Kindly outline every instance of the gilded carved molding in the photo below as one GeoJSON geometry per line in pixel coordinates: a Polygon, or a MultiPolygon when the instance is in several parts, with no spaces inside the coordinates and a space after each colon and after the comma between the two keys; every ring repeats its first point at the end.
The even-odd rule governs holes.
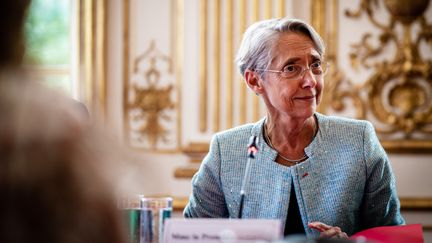
{"type": "Polygon", "coordinates": [[[151,23],[144,21],[138,17],[138,13],[145,15],[145,11],[153,11],[149,9],[142,9],[135,11],[144,5],[142,1],[123,0],[123,113],[125,139],[132,148],[140,150],[167,153],[178,152],[181,146],[181,94],[178,87],[182,87],[181,82],[181,66],[178,61],[183,57],[181,46],[183,36],[182,21],[178,21],[177,17],[181,17],[183,13],[181,0],[169,0],[169,16],[173,16],[168,28],[162,28],[165,32],[159,32],[160,36],[153,36],[143,35],[142,30],[149,27],[151,23]],[[170,36],[169,46],[155,40],[162,36],[170,36]]]}
{"type": "Polygon", "coordinates": [[[78,35],[76,39],[78,46],[78,51],[75,53],[78,67],[78,76],[80,81],[79,88],[79,99],[85,103],[93,116],[105,121],[107,113],[107,80],[106,76],[107,62],[106,64],[107,54],[106,50],[107,46],[106,30],[107,22],[106,13],[107,1],[105,0],[95,2],[90,0],[80,0],[76,2],[76,10],[78,35]]]}
{"type": "Polygon", "coordinates": [[[173,133],[165,123],[174,121],[173,113],[169,111],[176,109],[176,103],[172,97],[174,92],[174,86],[171,81],[173,70],[171,57],[165,55],[157,49],[154,41],[152,41],[148,49],[134,60],[130,89],[130,100],[128,104],[131,127],[131,138],[142,144],[140,147],[150,148],[153,150],[157,150],[159,144],[165,144],[170,142],[169,135],[173,133]]]}
{"type": "MultiPolygon", "coordinates": [[[[393,151],[413,151],[432,152],[432,58],[421,53],[421,45],[432,46],[432,26],[424,14],[429,4],[429,0],[418,0],[409,2],[398,0],[385,0],[381,1],[361,0],[357,10],[345,9],[345,17],[355,20],[365,14],[368,20],[375,29],[371,32],[365,32],[360,39],[352,43],[349,59],[354,70],[362,68],[371,72],[366,80],[350,80],[344,72],[338,66],[338,53],[328,53],[328,58],[333,67],[326,78],[326,89],[320,109],[324,113],[328,113],[330,108],[337,112],[342,112],[348,109],[347,103],[351,103],[354,108],[355,118],[371,120],[374,124],[377,132],[386,149],[393,151]],[[383,5],[385,10],[389,13],[387,21],[382,19],[383,5]],[[413,31],[414,27],[420,31],[413,31]],[[392,49],[395,53],[390,53],[392,49]]],[[[330,43],[329,39],[336,39],[339,31],[331,31],[324,29],[321,34],[330,46],[330,50],[336,50],[334,41],[330,43]]],[[[337,8],[338,1],[330,0],[314,0],[318,5],[327,4],[326,8],[337,8]]],[[[328,18],[324,16],[327,11],[313,16],[312,24],[328,18]]],[[[337,26],[338,22],[333,20],[326,26],[338,30],[337,26]]]]}
{"type": "Polygon", "coordinates": [[[371,23],[380,30],[379,36],[374,36],[370,33],[365,33],[360,42],[352,45],[353,49],[350,56],[353,67],[361,66],[374,70],[373,75],[366,81],[364,86],[368,91],[368,104],[374,116],[381,122],[388,125],[384,128],[376,128],[379,133],[391,134],[402,131],[404,139],[410,139],[415,132],[432,134],[432,104],[427,101],[431,99],[431,86],[429,82],[432,77],[432,58],[423,56],[419,52],[420,45],[423,41],[427,44],[432,45],[432,25],[428,24],[423,14],[429,5],[429,0],[404,1],[392,0],[384,0],[384,5],[391,15],[387,23],[382,23],[374,17],[373,2],[363,0],[358,10],[354,12],[347,10],[345,15],[352,18],[358,18],[361,14],[366,13],[371,23]],[[381,61],[373,61],[382,55],[389,45],[396,45],[396,52],[393,59],[381,61]],[[417,34],[412,34],[412,27],[418,23],[421,27],[417,34]],[[399,37],[396,29],[399,24],[403,29],[403,36],[399,37]],[[378,40],[379,45],[373,45],[370,40],[374,38],[378,40]],[[386,88],[390,90],[385,92],[386,88]]]}

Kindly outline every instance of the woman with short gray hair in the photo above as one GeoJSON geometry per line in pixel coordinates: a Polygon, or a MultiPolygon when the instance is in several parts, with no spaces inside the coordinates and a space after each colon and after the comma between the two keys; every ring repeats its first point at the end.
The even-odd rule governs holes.
{"type": "Polygon", "coordinates": [[[395,180],[388,157],[381,145],[370,122],[351,119],[326,116],[317,112],[317,107],[321,101],[325,74],[329,69],[324,57],[325,49],[322,39],[311,26],[298,19],[281,18],[261,21],[250,26],[245,33],[236,59],[238,67],[249,88],[263,99],[267,109],[267,116],[254,124],[248,124],[218,133],[213,137],[208,155],[204,159],[200,168],[192,180],[193,190],[188,204],[184,211],[185,217],[241,218],[257,218],[280,219],[285,227],[285,235],[302,233],[310,237],[345,238],[361,230],[378,226],[404,224],[395,185],[395,180]],[[244,204],[239,193],[246,168],[248,154],[244,147],[252,135],[260,138],[257,147],[259,151],[250,167],[250,176],[244,204]]]}

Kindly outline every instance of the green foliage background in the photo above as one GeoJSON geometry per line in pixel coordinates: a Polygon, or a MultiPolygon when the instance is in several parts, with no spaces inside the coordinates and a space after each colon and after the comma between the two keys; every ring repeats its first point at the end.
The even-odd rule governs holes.
{"type": "Polygon", "coordinates": [[[25,63],[33,65],[68,65],[70,62],[70,27],[69,0],[33,0],[30,7],[27,21],[25,25],[26,44],[27,48],[25,58],[25,63]]]}

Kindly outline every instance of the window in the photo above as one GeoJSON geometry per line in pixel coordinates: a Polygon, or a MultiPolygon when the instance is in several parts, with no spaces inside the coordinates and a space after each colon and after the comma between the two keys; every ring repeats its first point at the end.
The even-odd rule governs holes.
{"type": "Polygon", "coordinates": [[[32,0],[25,26],[26,43],[27,47],[24,65],[33,78],[50,87],[59,90],[73,98],[79,100],[85,104],[92,114],[104,117],[106,108],[106,46],[105,27],[106,1],[80,0],[32,0]]]}
{"type": "Polygon", "coordinates": [[[24,59],[24,64],[26,68],[35,79],[45,84],[49,87],[59,90],[70,96],[75,96],[73,80],[72,59],[74,50],[72,40],[72,21],[71,1],[67,0],[33,0],[30,7],[27,19],[25,24],[26,52],[24,59]]]}

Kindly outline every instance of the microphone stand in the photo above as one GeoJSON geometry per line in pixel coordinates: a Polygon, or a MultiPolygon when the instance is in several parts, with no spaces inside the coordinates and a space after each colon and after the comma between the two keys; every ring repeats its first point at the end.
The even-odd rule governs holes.
{"type": "Polygon", "coordinates": [[[248,183],[250,175],[251,159],[254,159],[258,151],[257,145],[258,139],[256,136],[252,135],[249,140],[248,147],[248,157],[244,176],[240,192],[240,201],[238,218],[241,219],[243,210],[244,200],[246,192],[246,186],[248,183]]]}

